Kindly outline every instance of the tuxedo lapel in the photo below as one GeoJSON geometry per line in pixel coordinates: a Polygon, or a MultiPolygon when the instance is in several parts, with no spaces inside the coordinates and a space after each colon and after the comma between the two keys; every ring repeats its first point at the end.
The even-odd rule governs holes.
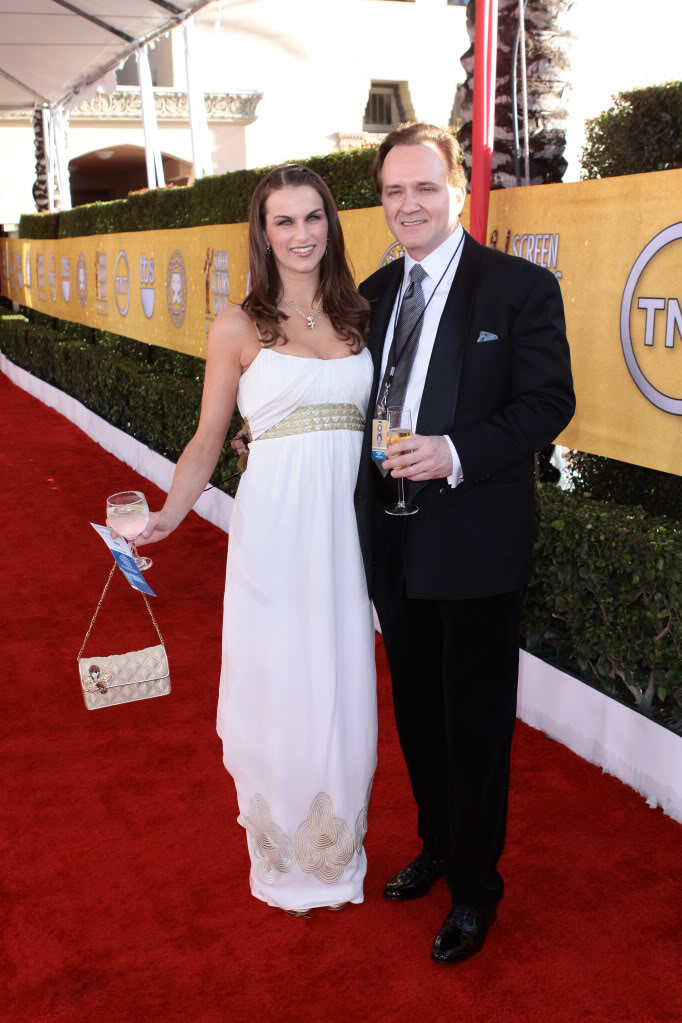
{"type": "Polygon", "coordinates": [[[385,337],[389,326],[389,322],[404,270],[404,259],[401,258],[390,264],[390,273],[386,274],[386,283],[380,295],[372,301],[371,322],[368,344],[374,363],[374,376],[372,393],[369,407],[369,411],[373,417],[380,379],[381,366],[385,337]]]}
{"type": "Polygon", "coordinates": [[[368,345],[373,361],[373,383],[367,410],[366,422],[358,481],[358,493],[372,494],[373,474],[377,471],[371,459],[372,424],[380,381],[381,366],[384,342],[391,315],[404,270],[404,259],[402,258],[390,264],[385,271],[382,291],[375,297],[370,298],[371,308],[371,315],[368,345]]]}
{"type": "MultiPolygon", "coordinates": [[[[474,297],[479,277],[480,253],[478,244],[466,233],[458,268],[441,316],[428,368],[415,432],[424,436],[442,433],[454,423],[460,377],[474,297]]],[[[412,499],[428,482],[408,482],[408,494],[412,499]]]]}

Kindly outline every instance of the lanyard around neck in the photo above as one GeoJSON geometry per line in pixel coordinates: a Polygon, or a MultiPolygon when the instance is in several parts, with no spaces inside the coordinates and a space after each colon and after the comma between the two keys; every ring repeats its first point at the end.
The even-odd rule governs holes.
{"type": "Polygon", "coordinates": [[[402,295],[404,275],[401,279],[394,317],[393,336],[387,363],[387,370],[384,379],[382,396],[378,403],[378,407],[385,410],[387,406],[387,402],[394,375],[398,364],[406,351],[415,331],[421,327],[426,311],[449,270],[463,243],[464,237],[463,233],[457,246],[418,318],[398,352],[397,347],[396,329],[402,305],[402,295]]]}

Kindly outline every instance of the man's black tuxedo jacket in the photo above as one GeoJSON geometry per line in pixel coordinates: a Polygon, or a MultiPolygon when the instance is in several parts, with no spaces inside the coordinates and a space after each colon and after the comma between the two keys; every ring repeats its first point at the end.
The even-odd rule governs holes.
{"type": "MultiPolygon", "coordinates": [[[[419,513],[404,521],[404,572],[408,598],[445,600],[479,598],[524,587],[529,578],[534,518],[534,453],[549,445],[572,418],[575,406],[561,292],[553,273],[528,261],[482,246],[466,233],[459,265],[440,320],[427,375],[415,432],[422,435],[449,435],[460,458],[464,482],[452,489],[445,479],[407,484],[407,499],[419,505],[419,513]],[[497,335],[496,339],[478,340],[482,332],[497,335]]],[[[360,285],[360,293],[371,302],[370,350],[374,361],[374,378],[355,499],[361,547],[371,596],[378,584],[376,543],[381,543],[382,523],[376,516],[376,468],[371,459],[371,421],[376,401],[384,340],[404,269],[402,258],[381,268],[360,285]]]]}

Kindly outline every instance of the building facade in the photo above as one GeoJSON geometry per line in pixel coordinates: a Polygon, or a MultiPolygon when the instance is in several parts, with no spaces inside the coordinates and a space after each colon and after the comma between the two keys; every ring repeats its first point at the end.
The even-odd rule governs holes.
{"type": "MultiPolygon", "coordinates": [[[[197,62],[202,72],[214,173],[251,168],[324,153],[377,139],[399,120],[415,116],[447,126],[451,119],[457,85],[465,77],[459,58],[467,46],[465,3],[431,0],[223,0],[196,15],[197,62]]],[[[70,114],[67,147],[73,204],[124,197],[131,190],[146,187],[143,126],[135,60],[131,58],[117,73],[117,89],[112,93],[99,92],[70,114]]],[[[149,53],[166,182],[184,184],[192,180],[192,146],[188,120],[183,32],[176,30],[159,40],[149,53]]],[[[7,113],[0,121],[0,151],[6,154],[0,197],[0,224],[16,223],[21,213],[34,211],[35,155],[30,113],[7,113]]]]}

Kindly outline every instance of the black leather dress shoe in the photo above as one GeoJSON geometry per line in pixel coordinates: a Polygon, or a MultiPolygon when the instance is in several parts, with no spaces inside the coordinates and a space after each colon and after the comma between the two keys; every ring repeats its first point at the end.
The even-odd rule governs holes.
{"type": "Polygon", "coordinates": [[[411,863],[399,871],[386,885],[384,889],[384,897],[391,900],[407,900],[417,898],[426,895],[433,885],[444,874],[445,864],[444,859],[435,859],[427,851],[422,851],[411,863]]]}
{"type": "Polygon", "coordinates": [[[455,963],[474,955],[483,947],[489,927],[495,916],[496,906],[477,907],[464,904],[459,904],[452,907],[435,939],[431,954],[433,960],[440,963],[455,963]]]}

